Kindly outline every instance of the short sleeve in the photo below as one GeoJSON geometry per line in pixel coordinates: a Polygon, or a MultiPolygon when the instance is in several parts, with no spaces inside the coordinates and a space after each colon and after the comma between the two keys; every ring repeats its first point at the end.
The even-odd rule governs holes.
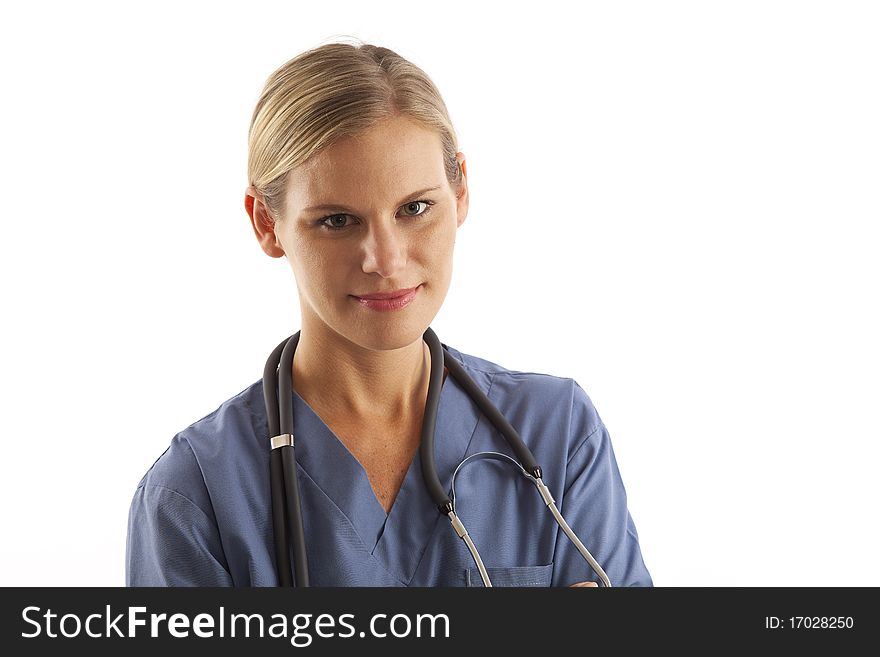
{"type": "MultiPolygon", "coordinates": [[[[572,425],[578,439],[568,460],[563,496],[556,504],[566,521],[607,575],[613,587],[654,586],[642,557],[637,530],[627,507],[627,495],[616,460],[608,431],[583,390],[576,386],[572,425]]],[[[561,529],[558,534],[554,562],[553,586],[567,586],[582,581],[599,581],[599,577],[561,529]]]]}
{"type": "Polygon", "coordinates": [[[162,486],[142,484],[136,490],[130,507],[126,545],[126,586],[232,586],[232,580],[226,565],[216,523],[199,507],[182,494],[162,486]]]}

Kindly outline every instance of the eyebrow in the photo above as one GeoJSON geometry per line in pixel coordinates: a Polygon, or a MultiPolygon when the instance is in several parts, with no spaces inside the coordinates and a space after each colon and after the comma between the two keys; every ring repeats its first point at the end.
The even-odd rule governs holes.
{"type": "MultiPolygon", "coordinates": [[[[317,210],[323,210],[351,212],[357,212],[354,209],[344,205],[334,204],[321,204],[307,207],[301,212],[309,212],[317,210]]],[[[422,195],[428,192],[437,190],[442,187],[438,184],[437,186],[429,187],[409,194],[398,202],[398,205],[402,205],[408,200],[414,197],[422,195]]]]}

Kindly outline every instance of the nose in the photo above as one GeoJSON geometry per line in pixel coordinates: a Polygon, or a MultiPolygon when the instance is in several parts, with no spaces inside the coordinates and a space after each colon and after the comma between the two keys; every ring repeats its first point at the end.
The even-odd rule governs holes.
{"type": "Polygon", "coordinates": [[[391,222],[376,221],[372,222],[363,242],[363,255],[362,270],[366,273],[377,273],[384,278],[393,278],[407,265],[407,253],[408,247],[405,236],[399,226],[392,220],[391,222]]]}

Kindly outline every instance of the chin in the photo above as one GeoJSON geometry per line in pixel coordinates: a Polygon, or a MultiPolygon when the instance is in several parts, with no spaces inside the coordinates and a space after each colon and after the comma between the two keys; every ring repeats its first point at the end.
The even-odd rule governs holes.
{"type": "Polygon", "coordinates": [[[352,335],[353,341],[366,348],[377,350],[392,350],[406,347],[421,339],[428,326],[416,321],[392,321],[377,321],[371,326],[361,325],[352,335]]]}

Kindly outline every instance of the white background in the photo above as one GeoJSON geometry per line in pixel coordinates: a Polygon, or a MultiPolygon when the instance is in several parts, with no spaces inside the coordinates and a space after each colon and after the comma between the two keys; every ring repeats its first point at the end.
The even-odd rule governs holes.
{"type": "Polygon", "coordinates": [[[587,391],[610,431],[645,560],[656,585],[880,585],[877,475],[880,389],[878,222],[880,218],[880,10],[872,2],[447,2],[295,2],[5,3],[0,20],[0,180],[2,184],[2,417],[0,585],[123,585],[127,510],[138,481],[176,433],[258,379],[271,348],[300,327],[295,284],[286,260],[269,259],[259,249],[244,209],[247,130],[254,105],[270,72],[303,50],[348,36],[389,47],[423,68],[443,92],[467,159],[472,206],[457,241],[453,285],[433,326],[444,343],[512,369],[574,377],[587,391]]]}

